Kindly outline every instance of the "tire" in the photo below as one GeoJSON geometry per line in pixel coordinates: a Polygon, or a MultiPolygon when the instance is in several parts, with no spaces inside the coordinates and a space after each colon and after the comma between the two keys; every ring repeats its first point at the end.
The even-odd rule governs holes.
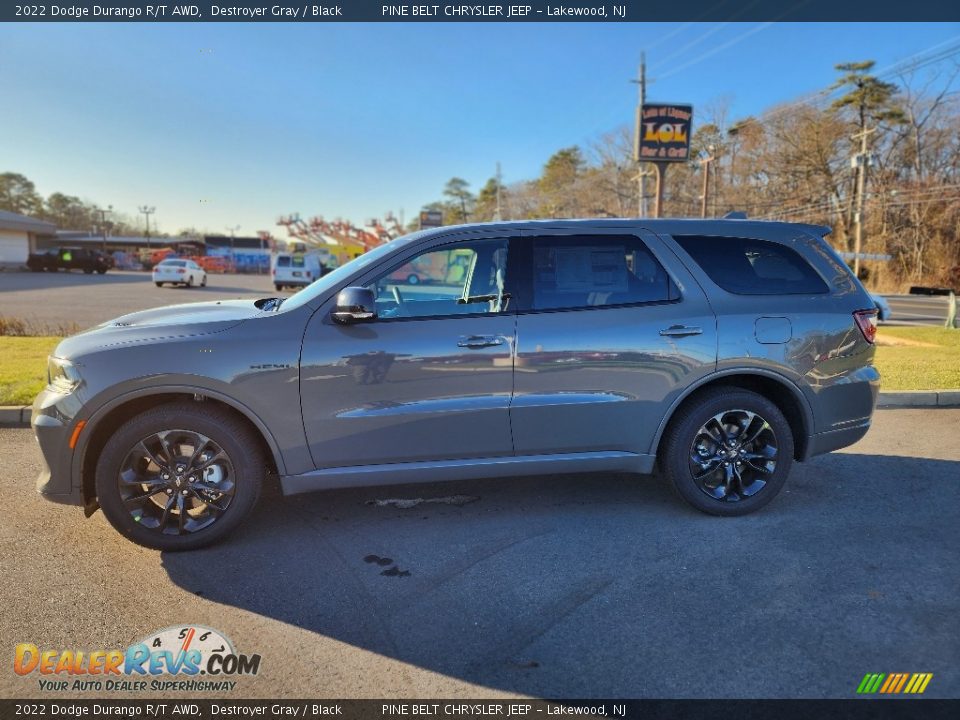
{"type": "Polygon", "coordinates": [[[84,268],[83,270],[84,274],[88,274],[89,275],[93,273],[94,272],[92,268],[84,268]]]}
{"type": "Polygon", "coordinates": [[[200,287],[206,287],[207,285],[207,277],[205,274],[201,280],[200,287]]]}
{"type": "Polygon", "coordinates": [[[96,271],[98,274],[103,275],[107,272],[107,269],[105,268],[101,268],[96,271]]]}
{"type": "Polygon", "coordinates": [[[784,415],[774,403],[757,393],[733,388],[718,388],[705,392],[681,409],[671,421],[665,435],[659,460],[661,468],[680,496],[693,507],[705,513],[723,516],[740,516],[762,508],[780,492],[789,474],[793,462],[794,446],[792,430],[784,415]],[[709,422],[710,434],[700,433],[709,422]],[[707,475],[699,482],[694,474],[707,475]],[[716,441],[717,437],[726,440],[726,444],[716,441]]]}
{"type": "Polygon", "coordinates": [[[122,425],[107,442],[97,461],[95,481],[98,502],[108,520],[118,532],[139,545],[163,551],[191,550],[211,544],[231,532],[247,517],[259,498],[266,470],[265,459],[259,439],[241,419],[212,405],[190,401],[164,404],[141,413],[122,425]],[[218,463],[208,461],[208,469],[199,468],[194,476],[217,478],[198,483],[191,483],[187,456],[191,448],[177,438],[203,437],[191,443],[204,443],[205,451],[223,459],[218,463]],[[173,458],[188,468],[177,478],[174,465],[161,449],[161,436],[180,453],[173,458]],[[149,480],[152,485],[122,482],[121,472],[128,476],[149,480]],[[153,447],[153,463],[139,447],[153,447]],[[129,504],[133,494],[146,498],[138,505],[129,504]],[[169,482],[164,482],[161,474],[164,467],[170,467],[169,482]],[[192,503],[188,513],[179,512],[184,502],[192,503]],[[218,502],[225,507],[219,513],[211,509],[218,502]],[[222,492],[216,488],[228,488],[231,492],[222,492]],[[147,498],[148,489],[156,490],[147,498]],[[165,515],[164,507],[172,508],[165,515]]]}
{"type": "Polygon", "coordinates": [[[275,290],[278,292],[282,291],[284,287],[282,284],[275,284],[275,290]]]}
{"type": "Polygon", "coordinates": [[[160,282],[155,282],[156,287],[160,288],[162,287],[164,283],[160,282]]]}
{"type": "Polygon", "coordinates": [[[192,288],[194,285],[194,278],[192,274],[191,274],[188,279],[184,284],[186,288],[192,288]]]}
{"type": "Polygon", "coordinates": [[[407,283],[410,285],[416,285],[420,283],[420,277],[416,274],[410,274],[407,279],[407,283]]]}

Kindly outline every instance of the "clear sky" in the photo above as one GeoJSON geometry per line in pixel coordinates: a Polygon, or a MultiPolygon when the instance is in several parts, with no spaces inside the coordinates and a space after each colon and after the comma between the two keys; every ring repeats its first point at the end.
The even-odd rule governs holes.
{"type": "Polygon", "coordinates": [[[499,159],[506,183],[536,176],[552,151],[574,144],[587,145],[603,133],[632,122],[637,87],[627,82],[635,75],[641,49],[647,49],[651,99],[693,102],[695,110],[725,97],[735,119],[830,85],[838,62],[875,59],[879,69],[960,35],[960,23],[903,24],[483,24],[145,24],[66,24],[0,25],[0,171],[19,171],[33,180],[42,194],[63,191],[134,215],[139,204],[156,205],[155,221],[168,233],[189,225],[218,232],[238,224],[242,234],[273,230],[278,215],[294,212],[361,221],[389,210],[411,217],[425,203],[439,198],[446,179],[464,176],[476,191],[493,173],[499,159]]]}

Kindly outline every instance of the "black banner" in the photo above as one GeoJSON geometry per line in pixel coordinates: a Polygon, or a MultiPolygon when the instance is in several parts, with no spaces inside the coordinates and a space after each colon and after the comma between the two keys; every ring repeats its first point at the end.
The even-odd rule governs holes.
{"type": "Polygon", "coordinates": [[[62,2],[14,3],[0,5],[0,21],[61,22],[539,22],[778,21],[960,21],[960,4],[953,0],[927,0],[923,3],[878,3],[874,0],[800,0],[796,3],[777,0],[686,0],[681,3],[658,3],[635,0],[549,0],[523,0],[507,3],[483,2],[412,2],[405,0],[344,0],[340,2],[319,2],[315,0],[259,3],[242,0],[215,2],[195,0],[182,4],[163,4],[138,0],[66,0],[62,2]]]}
{"type": "Polygon", "coordinates": [[[936,720],[960,717],[960,700],[927,700],[916,699],[786,700],[492,700],[229,700],[0,700],[0,718],[11,720],[18,718],[143,718],[209,720],[244,718],[295,718],[312,720],[335,717],[361,720],[381,720],[414,718],[499,719],[596,717],[654,720],[706,719],[711,720],[802,720],[821,719],[874,720],[918,718],[936,720]]]}

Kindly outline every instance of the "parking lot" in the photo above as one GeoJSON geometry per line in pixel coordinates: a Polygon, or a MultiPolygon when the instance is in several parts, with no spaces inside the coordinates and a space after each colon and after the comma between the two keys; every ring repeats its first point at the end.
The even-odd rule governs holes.
{"type": "MultiPolygon", "coordinates": [[[[7,583],[0,611],[0,632],[8,646],[29,641],[47,649],[120,649],[160,628],[187,623],[205,624],[229,636],[239,651],[263,655],[260,675],[241,679],[233,697],[488,697],[502,693],[554,697],[851,697],[866,672],[932,672],[925,698],[960,695],[960,538],[960,444],[950,441],[960,423],[960,410],[878,410],[874,427],[864,440],[847,450],[796,467],[779,499],[753,516],[723,519],[698,514],[683,505],[661,479],[613,475],[548,477],[327,492],[287,499],[269,495],[247,525],[221,545],[187,554],[156,553],[122,541],[99,513],[86,521],[79,509],[47,503],[33,492],[41,458],[29,429],[0,429],[2,566],[7,583]],[[429,503],[406,509],[373,503],[376,499],[452,497],[467,504],[429,503]]],[[[38,696],[36,676],[18,678],[8,667],[0,676],[2,696],[38,696]]]]}
{"type": "Polygon", "coordinates": [[[149,272],[111,271],[102,276],[73,271],[54,273],[0,272],[0,314],[46,324],[75,323],[85,328],[130,312],[171,304],[206,301],[229,298],[257,298],[277,295],[269,275],[208,274],[208,287],[187,288],[166,286],[157,289],[149,272]]]}

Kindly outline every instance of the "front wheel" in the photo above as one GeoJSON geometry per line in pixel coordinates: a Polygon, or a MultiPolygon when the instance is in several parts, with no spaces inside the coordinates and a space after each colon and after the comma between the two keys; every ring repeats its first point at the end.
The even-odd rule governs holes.
{"type": "Polygon", "coordinates": [[[192,288],[194,285],[194,278],[191,274],[185,284],[186,288],[192,288]]]}
{"type": "Polygon", "coordinates": [[[207,277],[205,274],[202,278],[200,285],[202,287],[206,287],[207,285],[207,277]]]}
{"type": "Polygon", "coordinates": [[[681,497],[695,508],[709,514],[730,516],[747,514],[764,506],[780,492],[791,469],[794,451],[793,434],[785,416],[774,403],[759,394],[735,388],[720,388],[706,392],[687,405],[671,422],[665,436],[660,459],[661,467],[681,497]]]}
{"type": "Polygon", "coordinates": [[[159,406],[136,416],[125,424],[108,440],[97,461],[95,481],[98,501],[112,527],[134,542],[153,549],[169,551],[195,549],[216,541],[237,527],[249,513],[259,497],[265,471],[265,461],[259,440],[240,419],[213,406],[192,402],[177,402],[159,406]]]}

